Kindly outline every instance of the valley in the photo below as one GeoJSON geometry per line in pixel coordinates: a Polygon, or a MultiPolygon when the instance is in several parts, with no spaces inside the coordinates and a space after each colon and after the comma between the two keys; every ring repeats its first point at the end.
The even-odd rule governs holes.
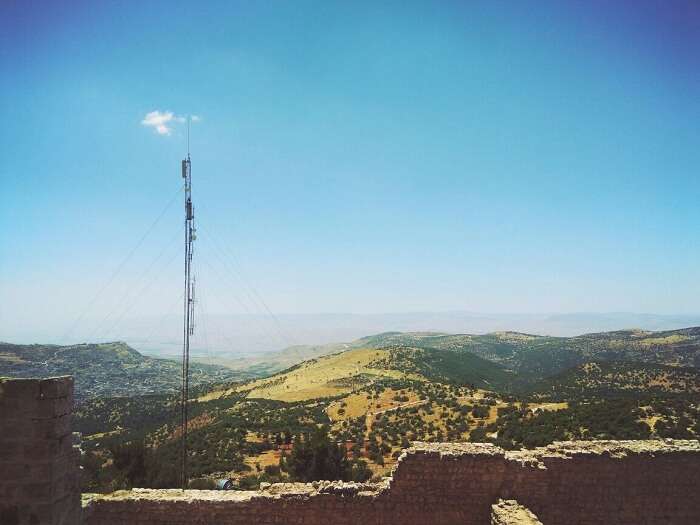
{"type": "MultiPolygon", "coordinates": [[[[292,465],[311,447],[344,451],[335,461],[344,469],[343,479],[367,480],[388,474],[402,449],[414,442],[468,441],[492,442],[508,450],[546,445],[556,440],[601,439],[697,438],[700,434],[700,376],[695,366],[700,351],[699,328],[669,333],[627,331],[568,338],[551,338],[505,332],[480,336],[437,334],[379,334],[341,345],[341,351],[308,359],[267,377],[199,385],[190,402],[189,464],[195,486],[208,487],[218,478],[230,478],[240,488],[253,488],[264,482],[304,480],[304,470],[292,465]]],[[[75,423],[84,436],[86,491],[107,491],[129,486],[167,487],[176,484],[179,447],[179,406],[177,396],[166,394],[89,399],[76,408],[75,423]]]]}
{"type": "MultiPolygon", "coordinates": [[[[566,338],[503,332],[481,335],[388,332],[344,343],[286,349],[227,366],[193,362],[188,443],[192,483],[206,488],[219,478],[230,478],[238,488],[251,488],[263,482],[307,479],[299,458],[311,447],[332,455],[343,479],[366,480],[387,475],[401,451],[413,442],[492,442],[508,450],[546,445],[554,440],[599,439],[697,438],[700,434],[700,374],[696,367],[700,354],[700,328],[691,328],[668,332],[620,331],[566,338]]],[[[103,492],[131,486],[176,487],[180,447],[179,362],[144,356],[124,343],[69,345],[0,345],[0,375],[20,377],[70,374],[76,377],[75,427],[83,434],[85,490],[103,492]]]]}

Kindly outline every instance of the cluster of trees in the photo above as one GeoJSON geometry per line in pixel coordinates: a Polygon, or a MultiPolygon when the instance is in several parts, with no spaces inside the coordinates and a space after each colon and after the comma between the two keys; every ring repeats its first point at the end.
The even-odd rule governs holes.
{"type": "Polygon", "coordinates": [[[83,473],[83,491],[90,492],[105,492],[135,487],[168,488],[178,487],[180,483],[179,462],[163,462],[159,455],[141,441],[134,441],[114,446],[109,450],[112,461],[111,465],[104,465],[104,455],[89,450],[82,458],[83,473]]]}
{"type": "Polygon", "coordinates": [[[591,362],[566,370],[535,385],[531,393],[556,401],[581,400],[596,398],[614,398],[622,397],[635,398],[646,397],[650,395],[666,396],[683,395],[694,390],[700,382],[700,372],[696,368],[676,366],[668,366],[642,362],[598,361],[591,362]]]}
{"type": "MultiPolygon", "coordinates": [[[[95,410],[83,415],[81,428],[93,430],[94,420],[100,417],[110,418],[133,426],[102,437],[84,442],[85,455],[83,459],[86,490],[103,492],[132,486],[155,487],[179,486],[177,480],[172,474],[172,465],[178,465],[180,460],[180,442],[178,438],[179,414],[170,398],[158,398],[154,406],[156,417],[149,423],[147,400],[136,398],[95,405],[95,410]]],[[[190,416],[192,422],[205,418],[202,425],[193,424],[188,435],[188,463],[190,476],[200,476],[216,472],[241,471],[249,469],[244,462],[245,457],[257,455],[282,443],[290,443],[293,435],[312,431],[319,424],[328,422],[324,403],[288,403],[266,400],[246,400],[237,394],[228,397],[201,403],[191,403],[190,416]],[[248,441],[247,436],[251,432],[261,437],[260,441],[248,441]]]]}
{"type": "Polygon", "coordinates": [[[654,431],[657,436],[663,438],[686,439],[698,439],[700,435],[700,396],[696,394],[689,394],[669,397],[655,397],[647,400],[645,410],[648,415],[655,415],[659,417],[654,426],[654,431]]]}
{"type": "Polygon", "coordinates": [[[600,400],[588,403],[571,403],[569,408],[555,411],[541,411],[534,414],[524,406],[512,405],[504,409],[500,409],[496,422],[486,426],[477,427],[470,433],[470,441],[477,442],[490,441],[506,449],[531,448],[545,445],[557,440],[576,439],[648,439],[651,435],[650,427],[642,419],[644,415],[637,401],[626,399],[614,399],[612,400],[600,400]]]}
{"type": "Polygon", "coordinates": [[[261,472],[242,477],[239,481],[239,488],[243,490],[257,489],[261,482],[277,482],[284,481],[307,482],[319,480],[335,480],[364,482],[371,478],[372,473],[366,462],[356,457],[348,459],[345,445],[337,443],[329,433],[329,428],[324,425],[295,436],[293,440],[294,445],[289,456],[281,455],[279,465],[267,465],[261,472]]]}
{"type": "Polygon", "coordinates": [[[300,436],[296,439],[291,455],[286,461],[281,461],[280,468],[288,473],[291,479],[295,481],[332,480],[357,481],[365,481],[371,477],[371,472],[364,461],[358,459],[348,460],[345,445],[337,443],[330,438],[327,427],[323,426],[300,436]]]}
{"type": "Polygon", "coordinates": [[[77,407],[73,415],[73,421],[74,429],[84,435],[109,432],[119,429],[132,429],[144,432],[158,427],[176,418],[179,413],[178,399],[172,396],[160,395],[145,395],[143,396],[107,398],[95,398],[85,401],[77,407]]]}
{"type": "Polygon", "coordinates": [[[469,387],[446,384],[410,381],[383,380],[365,389],[368,401],[372,406],[388,388],[393,401],[406,402],[410,399],[407,392],[411,391],[414,400],[417,396],[418,404],[398,408],[375,415],[368,430],[365,416],[346,419],[335,433],[338,440],[350,440],[356,442],[353,451],[360,453],[367,439],[367,457],[374,462],[382,466],[386,454],[398,455],[401,449],[410,446],[410,441],[459,441],[464,440],[469,429],[475,419],[488,417],[492,405],[496,403],[495,396],[486,398],[473,405],[464,404],[459,398],[473,394],[473,390],[469,387]]]}

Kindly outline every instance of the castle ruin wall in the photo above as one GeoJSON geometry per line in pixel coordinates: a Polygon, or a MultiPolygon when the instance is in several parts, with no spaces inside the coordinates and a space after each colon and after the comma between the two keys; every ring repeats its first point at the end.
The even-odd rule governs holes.
{"type": "Polygon", "coordinates": [[[265,485],[260,491],[235,492],[162,490],[141,489],[94,497],[85,503],[85,525],[182,524],[249,524],[252,520],[258,525],[307,524],[312,525],[388,524],[485,525],[492,521],[492,505],[502,499],[511,499],[528,508],[544,525],[595,524],[700,524],[700,445],[698,441],[667,440],[663,441],[621,441],[562,442],[530,451],[506,452],[495,446],[484,444],[418,443],[403,453],[390,479],[378,484],[361,484],[334,482],[265,485]]]}
{"type": "Polygon", "coordinates": [[[73,381],[72,376],[48,379],[0,379],[0,525],[74,525],[79,523],[81,510],[79,456],[79,449],[74,446],[74,436],[71,431],[71,418],[73,403],[73,381]]]}

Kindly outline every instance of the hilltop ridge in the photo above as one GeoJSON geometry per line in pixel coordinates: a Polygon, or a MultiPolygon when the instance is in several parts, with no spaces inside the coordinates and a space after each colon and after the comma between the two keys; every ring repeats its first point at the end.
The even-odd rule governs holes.
{"type": "MultiPolygon", "coordinates": [[[[94,397],[108,397],[171,393],[178,392],[181,366],[177,361],[145,356],[124,342],[111,342],[94,344],[88,343],[64,346],[45,344],[19,345],[0,342],[0,376],[17,377],[47,377],[65,375],[74,375],[76,383],[76,399],[81,400],[94,397]]],[[[212,383],[246,379],[256,375],[246,372],[236,372],[225,367],[194,363],[190,366],[192,386],[212,383]]]]}

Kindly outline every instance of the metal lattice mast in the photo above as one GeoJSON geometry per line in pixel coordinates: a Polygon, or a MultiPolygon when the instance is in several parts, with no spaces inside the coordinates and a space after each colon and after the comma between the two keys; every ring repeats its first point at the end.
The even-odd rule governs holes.
{"type": "Polygon", "coordinates": [[[188,149],[187,158],[182,161],[182,178],[184,179],[185,207],[185,265],[184,269],[185,277],[183,343],[182,366],[181,415],[182,451],[181,479],[183,490],[187,488],[188,478],[187,472],[188,446],[187,442],[188,424],[189,376],[190,337],[194,331],[194,277],[192,271],[193,242],[196,238],[196,231],[194,225],[194,210],[191,195],[191,163],[189,151],[189,119],[188,121],[188,149]]]}

